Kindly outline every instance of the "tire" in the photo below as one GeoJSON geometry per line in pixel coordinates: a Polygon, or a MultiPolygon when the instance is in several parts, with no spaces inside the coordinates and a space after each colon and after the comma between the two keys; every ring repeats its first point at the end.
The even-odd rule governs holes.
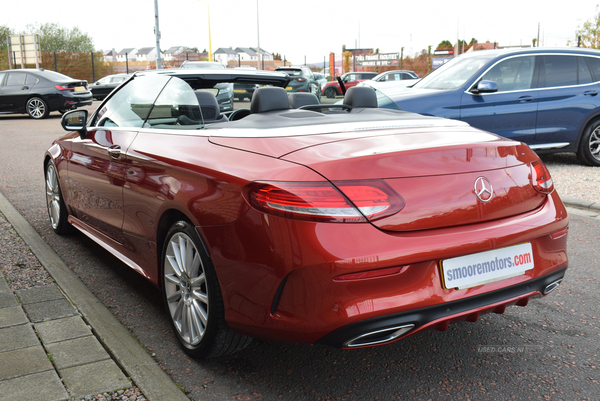
{"type": "Polygon", "coordinates": [[[45,101],[38,97],[33,97],[27,101],[26,107],[26,111],[29,116],[35,119],[39,119],[46,118],[49,114],[49,110],[47,105],[45,101]]]}
{"type": "Polygon", "coordinates": [[[224,355],[243,349],[251,342],[251,338],[232,331],[227,325],[224,318],[224,306],[217,276],[196,229],[188,221],[179,221],[172,226],[167,234],[162,253],[162,278],[164,303],[175,335],[187,354],[195,358],[202,359],[224,355]]]}
{"type": "Polygon", "coordinates": [[[329,87],[330,88],[326,88],[323,94],[328,98],[335,98],[337,94],[337,92],[335,88],[329,87]]]}
{"type": "Polygon", "coordinates": [[[46,196],[48,213],[53,231],[57,234],[62,235],[71,233],[73,230],[73,226],[68,221],[68,213],[64,202],[56,168],[53,162],[51,160],[47,162],[45,170],[45,178],[46,196]]]}
{"type": "Polygon", "coordinates": [[[600,166],[600,120],[595,120],[587,126],[582,135],[577,154],[579,160],[584,164],[592,166],[600,166]]]}

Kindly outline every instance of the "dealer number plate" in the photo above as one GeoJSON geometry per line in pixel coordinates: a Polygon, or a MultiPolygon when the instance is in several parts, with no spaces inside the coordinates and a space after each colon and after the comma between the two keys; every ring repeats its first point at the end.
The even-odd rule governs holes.
{"type": "Polygon", "coordinates": [[[456,288],[460,290],[521,275],[534,268],[534,261],[531,243],[525,243],[517,245],[499,249],[443,260],[441,262],[441,269],[444,288],[456,288]]]}

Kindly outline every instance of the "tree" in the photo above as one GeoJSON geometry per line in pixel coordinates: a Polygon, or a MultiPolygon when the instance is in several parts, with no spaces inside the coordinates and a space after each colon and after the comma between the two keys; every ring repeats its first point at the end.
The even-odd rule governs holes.
{"type": "Polygon", "coordinates": [[[442,47],[447,47],[447,46],[451,47],[453,46],[451,42],[447,40],[444,40],[438,44],[437,49],[441,48],[442,47]]]}
{"type": "Polygon", "coordinates": [[[7,26],[4,26],[0,25],[0,51],[6,51],[8,47],[8,38],[13,34],[12,29],[7,26]]]}
{"type": "MultiPolygon", "coordinates": [[[[594,18],[585,22],[582,27],[575,31],[577,37],[581,37],[580,46],[589,48],[600,49],[600,12],[596,7],[597,12],[594,18]]],[[[568,45],[573,44],[569,40],[568,45]]]]}
{"type": "Polygon", "coordinates": [[[54,52],[54,51],[77,52],[92,52],[95,50],[92,39],[87,34],[82,32],[78,27],[73,28],[70,30],[61,26],[56,23],[46,23],[41,25],[35,24],[29,24],[26,28],[29,33],[35,33],[39,34],[41,51],[54,52]]]}

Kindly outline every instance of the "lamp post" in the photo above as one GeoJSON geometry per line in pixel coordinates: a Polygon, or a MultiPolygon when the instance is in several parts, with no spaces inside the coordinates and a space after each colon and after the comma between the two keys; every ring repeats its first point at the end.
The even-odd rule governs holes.
{"type": "Polygon", "coordinates": [[[156,50],[157,54],[156,59],[156,69],[162,69],[161,55],[160,50],[160,36],[161,38],[159,27],[158,1],[156,0],[154,1],[155,11],[155,26],[156,46],[156,50]]]}
{"type": "Polygon", "coordinates": [[[261,65],[261,58],[260,45],[259,26],[259,13],[258,0],[256,1],[257,15],[257,35],[258,49],[257,47],[258,53],[258,61],[257,59],[258,65],[258,70],[262,70],[261,65]]]}
{"type": "Polygon", "coordinates": [[[210,10],[208,1],[204,0],[198,0],[206,4],[207,9],[208,21],[208,30],[209,50],[209,61],[213,61],[212,45],[211,40],[210,20],[210,10]]]}

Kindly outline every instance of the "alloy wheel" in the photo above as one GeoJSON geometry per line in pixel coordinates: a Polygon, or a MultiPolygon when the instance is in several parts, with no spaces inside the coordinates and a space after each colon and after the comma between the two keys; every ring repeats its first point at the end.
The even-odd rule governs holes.
{"type": "Polygon", "coordinates": [[[178,232],[169,239],[164,262],[164,274],[165,294],[168,307],[174,325],[182,339],[191,346],[199,344],[205,335],[208,323],[209,305],[208,287],[204,269],[200,255],[192,239],[186,233],[178,232]]]}
{"type": "Polygon", "coordinates": [[[588,144],[590,153],[593,158],[600,162],[600,126],[599,126],[591,133],[588,144]]]}
{"type": "Polygon", "coordinates": [[[38,98],[33,98],[28,101],[27,106],[27,111],[30,116],[36,119],[43,118],[46,114],[46,105],[44,101],[38,98]]]}
{"type": "Polygon", "coordinates": [[[52,228],[56,230],[59,224],[61,216],[61,196],[56,169],[52,163],[50,163],[47,168],[46,173],[46,193],[47,205],[52,228]]]}

